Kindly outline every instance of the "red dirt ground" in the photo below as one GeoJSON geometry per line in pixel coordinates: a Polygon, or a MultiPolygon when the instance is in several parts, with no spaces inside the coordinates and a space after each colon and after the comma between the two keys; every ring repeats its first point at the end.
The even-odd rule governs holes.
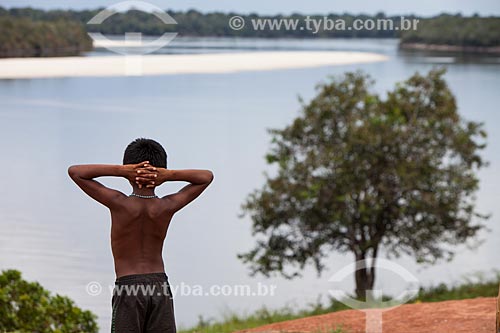
{"type": "MultiPolygon", "coordinates": [[[[430,303],[408,304],[397,307],[388,311],[383,314],[383,333],[495,333],[496,298],[477,298],[473,299],[430,303]]],[[[355,310],[348,310],[277,323],[237,332],[238,333],[308,333],[327,332],[337,327],[342,327],[347,333],[365,333],[365,313],[355,310]]]]}

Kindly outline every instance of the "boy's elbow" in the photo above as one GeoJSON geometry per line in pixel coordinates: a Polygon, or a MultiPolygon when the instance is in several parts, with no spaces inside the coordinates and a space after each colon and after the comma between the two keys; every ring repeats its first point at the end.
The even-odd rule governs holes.
{"type": "Polygon", "coordinates": [[[208,170],[207,171],[207,183],[211,183],[213,181],[214,177],[214,175],[212,171],[208,170]]]}
{"type": "Polygon", "coordinates": [[[78,169],[76,165],[73,165],[68,168],[68,175],[73,179],[75,179],[78,175],[78,169]]]}

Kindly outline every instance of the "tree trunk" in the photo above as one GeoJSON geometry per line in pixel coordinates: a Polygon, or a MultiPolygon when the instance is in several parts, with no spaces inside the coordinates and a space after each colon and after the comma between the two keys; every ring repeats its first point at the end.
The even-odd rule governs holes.
{"type": "Polygon", "coordinates": [[[367,259],[367,254],[363,252],[364,253],[356,253],[356,266],[355,279],[356,287],[355,291],[357,299],[365,301],[366,299],[366,290],[373,290],[375,279],[375,262],[377,254],[377,250],[374,250],[371,257],[372,260],[369,262],[365,261],[366,265],[363,268],[359,263],[359,261],[367,259]]]}

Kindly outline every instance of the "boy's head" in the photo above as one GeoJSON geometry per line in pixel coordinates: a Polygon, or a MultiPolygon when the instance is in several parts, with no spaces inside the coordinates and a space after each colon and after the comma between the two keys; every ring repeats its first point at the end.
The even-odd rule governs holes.
{"type": "Polygon", "coordinates": [[[136,164],[140,163],[144,161],[149,161],[151,165],[156,167],[163,168],[167,168],[167,155],[165,149],[157,142],[153,140],[149,139],[142,138],[138,138],[129,144],[125,150],[123,160],[123,165],[130,164],[136,164]]]}

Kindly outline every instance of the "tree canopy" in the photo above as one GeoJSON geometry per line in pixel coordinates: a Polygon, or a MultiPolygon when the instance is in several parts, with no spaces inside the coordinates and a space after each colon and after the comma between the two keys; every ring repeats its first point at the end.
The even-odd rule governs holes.
{"type": "Polygon", "coordinates": [[[464,120],[458,113],[455,99],[443,77],[444,70],[433,70],[423,76],[417,73],[404,82],[400,83],[383,99],[371,91],[373,81],[362,72],[348,73],[344,76],[319,85],[317,96],[308,103],[303,105],[299,116],[287,128],[271,130],[272,147],[267,157],[268,163],[278,168],[275,175],[267,175],[264,186],[250,194],[243,206],[243,212],[250,217],[257,242],[253,249],[238,256],[249,266],[252,274],[280,274],[288,278],[297,277],[306,265],[312,264],[320,274],[325,267],[325,260],[331,252],[352,253],[355,260],[373,259],[371,267],[356,271],[356,293],[361,299],[367,289],[372,289],[375,279],[374,265],[382,247],[388,256],[413,255],[417,262],[433,263],[440,259],[452,259],[454,246],[473,239],[483,227],[482,221],[487,217],[476,211],[474,194],[478,188],[477,170],[486,165],[479,153],[485,146],[484,139],[486,135],[480,123],[464,120]]]}
{"type": "Polygon", "coordinates": [[[92,42],[90,38],[87,34],[82,24],[78,22],[61,19],[52,21],[35,21],[24,17],[16,18],[9,16],[0,16],[0,49],[0,57],[29,57],[60,56],[77,55],[84,51],[88,51],[92,49],[92,42]]]}
{"type": "Polygon", "coordinates": [[[459,15],[441,15],[435,18],[422,20],[416,30],[408,30],[401,33],[401,44],[417,43],[455,46],[486,47],[491,47],[500,46],[500,17],[481,17],[477,16],[469,17],[463,17],[459,15]]]}
{"type": "Polygon", "coordinates": [[[66,297],[58,295],[52,295],[37,282],[30,282],[23,280],[19,271],[13,270],[4,270],[0,276],[0,331],[5,332],[29,332],[52,333],[78,333],[82,332],[91,333],[98,333],[98,327],[96,321],[96,316],[89,311],[85,311],[77,307],[72,300],[66,297]]]}

